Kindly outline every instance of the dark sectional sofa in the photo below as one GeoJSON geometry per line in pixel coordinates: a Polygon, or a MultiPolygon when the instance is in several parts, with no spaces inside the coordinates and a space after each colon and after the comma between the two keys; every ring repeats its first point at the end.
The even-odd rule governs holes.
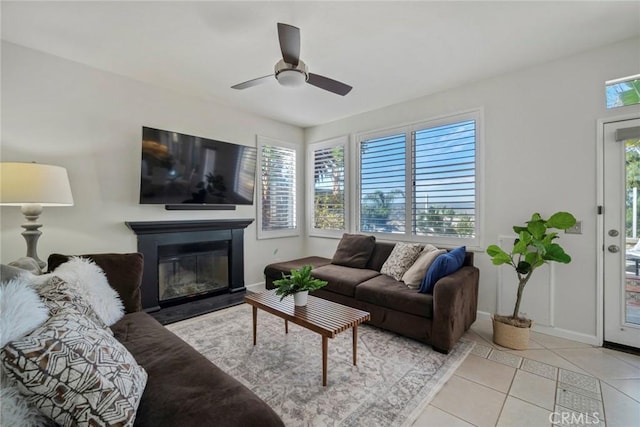
{"type": "Polygon", "coordinates": [[[306,265],[313,265],[312,276],[327,281],[328,285],[319,290],[313,292],[313,295],[370,312],[371,318],[370,324],[430,344],[437,351],[448,353],[460,338],[476,319],[479,276],[479,270],[473,264],[473,252],[467,252],[462,268],[451,274],[442,278],[436,283],[432,294],[420,293],[416,290],[410,289],[402,282],[379,272],[393,250],[395,243],[376,242],[364,268],[357,268],[333,264],[332,259],[315,256],[267,265],[264,270],[266,289],[274,289],[273,281],[282,278],[282,274],[289,274],[291,270],[306,265]]]}
{"type": "MultiPolygon", "coordinates": [[[[283,426],[281,419],[269,406],[250,390],[215,365],[149,315],[141,311],[140,289],[143,259],[141,253],[127,254],[107,254],[85,255],[103,269],[111,286],[117,290],[123,301],[126,313],[124,317],[111,327],[115,337],[121,342],[147,372],[148,380],[137,411],[134,426],[168,427],[219,426],[283,426]]],[[[54,254],[49,257],[48,262],[51,271],[69,258],[64,255],[54,254]]]]}

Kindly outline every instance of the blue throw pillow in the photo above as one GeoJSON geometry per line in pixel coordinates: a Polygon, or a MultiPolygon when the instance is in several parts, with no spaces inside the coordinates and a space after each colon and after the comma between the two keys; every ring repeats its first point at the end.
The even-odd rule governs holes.
{"type": "Polygon", "coordinates": [[[450,251],[450,252],[439,255],[429,268],[424,278],[419,291],[421,293],[432,293],[435,285],[439,279],[455,272],[463,266],[466,254],[466,246],[461,246],[450,251]]]}

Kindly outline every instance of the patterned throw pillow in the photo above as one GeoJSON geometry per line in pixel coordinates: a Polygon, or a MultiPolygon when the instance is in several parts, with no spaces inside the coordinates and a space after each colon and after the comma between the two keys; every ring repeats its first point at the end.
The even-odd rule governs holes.
{"type": "Polygon", "coordinates": [[[421,245],[416,243],[408,243],[398,242],[394,247],[391,253],[383,265],[380,271],[383,274],[390,276],[399,281],[401,280],[405,272],[412,266],[422,249],[421,245]]]}
{"type": "Polygon", "coordinates": [[[95,312],[84,298],[72,291],[68,284],[58,277],[53,276],[42,286],[37,290],[44,305],[49,309],[52,316],[67,308],[72,308],[88,318],[97,326],[103,329],[110,331],[108,327],[95,312]]]}
{"type": "Polygon", "coordinates": [[[46,416],[63,426],[76,425],[92,426],[107,425],[132,426],[147,379],[147,374],[137,363],[133,357],[107,330],[97,327],[94,322],[68,305],[59,309],[48,321],[28,335],[5,346],[1,354],[2,363],[8,373],[16,382],[21,393],[46,416]]]}

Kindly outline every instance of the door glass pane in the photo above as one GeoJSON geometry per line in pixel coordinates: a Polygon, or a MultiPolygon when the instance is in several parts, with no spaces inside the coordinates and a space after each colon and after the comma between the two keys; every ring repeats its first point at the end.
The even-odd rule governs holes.
{"type": "Polygon", "coordinates": [[[640,325],[640,231],[640,211],[639,207],[640,193],[640,139],[632,139],[625,141],[626,153],[626,199],[625,204],[626,222],[625,226],[626,234],[626,249],[625,258],[626,262],[625,281],[625,316],[626,322],[640,325]]]}

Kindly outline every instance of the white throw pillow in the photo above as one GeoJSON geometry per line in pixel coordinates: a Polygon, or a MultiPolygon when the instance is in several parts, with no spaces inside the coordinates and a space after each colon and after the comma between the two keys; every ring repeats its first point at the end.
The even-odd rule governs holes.
{"type": "Polygon", "coordinates": [[[414,262],[420,253],[421,249],[421,245],[416,243],[408,243],[398,242],[394,247],[391,253],[383,265],[380,271],[383,274],[390,276],[399,281],[400,281],[407,270],[414,262]]]}
{"type": "Polygon", "coordinates": [[[427,244],[413,264],[403,275],[402,280],[410,289],[419,289],[429,267],[439,255],[448,252],[444,249],[439,249],[432,245],[427,244]]]}
{"type": "Polygon", "coordinates": [[[92,261],[85,258],[77,257],[72,257],[70,260],[60,265],[52,274],[64,280],[70,288],[77,292],[89,303],[98,316],[106,325],[111,326],[124,316],[124,306],[118,294],[109,284],[103,270],[92,261]]]}
{"type": "Polygon", "coordinates": [[[3,426],[40,427],[50,425],[50,421],[40,413],[38,409],[27,401],[26,397],[20,394],[15,381],[7,376],[2,369],[0,373],[0,402],[2,402],[0,406],[0,417],[3,426]]]}
{"type": "MultiPolygon", "coordinates": [[[[27,272],[0,285],[0,347],[4,347],[8,343],[22,338],[45,323],[49,316],[49,311],[42,302],[37,293],[29,284],[29,278],[34,276],[27,272]]],[[[32,405],[26,399],[19,391],[14,380],[9,379],[0,365],[0,419],[5,426],[38,427],[48,425],[48,420],[32,405]]]]}
{"type": "Polygon", "coordinates": [[[0,347],[4,347],[7,343],[23,337],[44,323],[49,316],[49,311],[42,302],[34,289],[29,285],[28,281],[24,280],[21,276],[4,283],[0,284],[0,347]]]}

